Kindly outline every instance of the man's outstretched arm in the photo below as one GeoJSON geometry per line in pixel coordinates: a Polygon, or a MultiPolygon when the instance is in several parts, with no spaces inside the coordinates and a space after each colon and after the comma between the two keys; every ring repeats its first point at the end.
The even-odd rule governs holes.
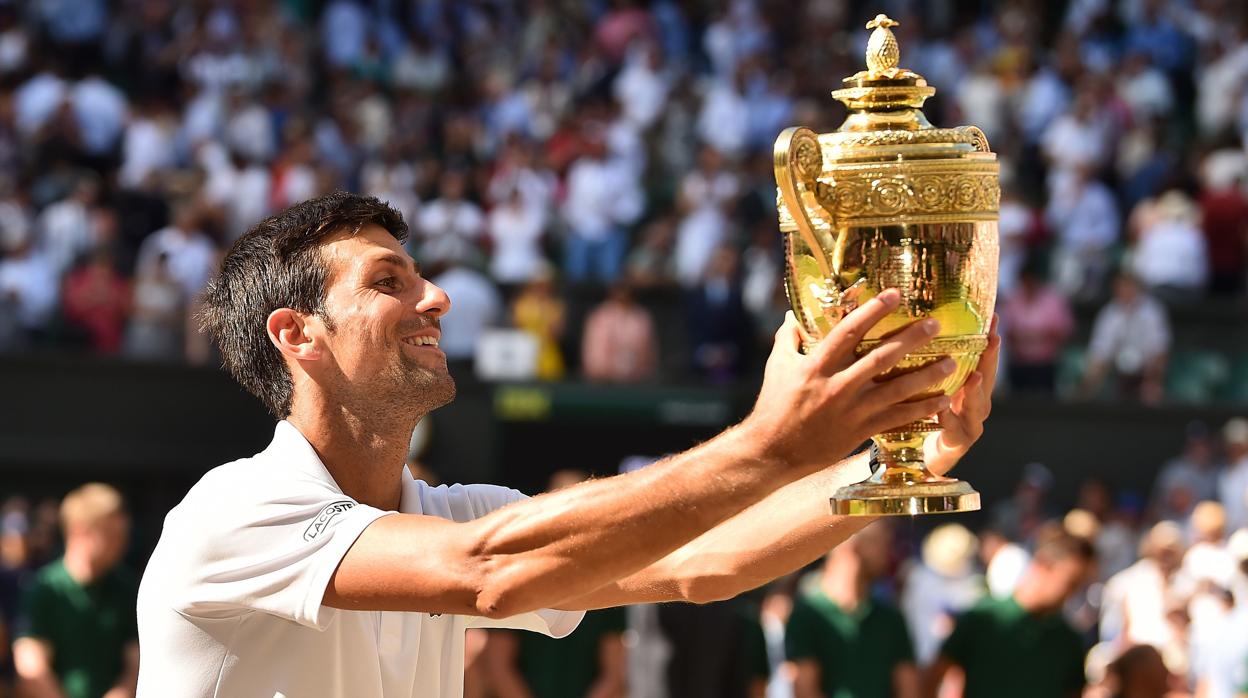
{"type": "MultiPolygon", "coordinates": [[[[559,608],[575,610],[664,601],[707,602],[729,598],[806,566],[871,522],[876,518],[835,516],[829,512],[829,496],[840,486],[863,480],[869,473],[865,452],[786,485],[647,568],[585,596],[560,603],[559,608]]],[[[991,412],[991,396],[995,383],[1000,343],[993,322],[988,349],[949,409],[938,415],[943,430],[929,438],[926,448],[926,460],[932,472],[942,475],[949,471],[983,433],[983,423],[991,412]]]]}
{"type": "Polygon", "coordinates": [[[941,411],[950,403],[944,396],[913,403],[905,400],[944,377],[938,365],[883,381],[876,380],[909,351],[929,341],[936,330],[934,321],[916,323],[890,337],[880,348],[855,361],[853,349],[864,334],[898,305],[899,295],[893,290],[876,297],[848,316],[809,354],[801,354],[797,323],[790,318],[778,333],[756,407],[744,422],[699,447],[629,475],[593,481],[507,506],[469,523],[455,523],[427,516],[391,514],[374,521],[358,538],[336,569],[323,598],[326,605],[353,610],[406,610],[504,617],[545,607],[590,593],[653,563],[777,489],[818,469],[829,455],[840,458],[870,434],[941,411]]]}

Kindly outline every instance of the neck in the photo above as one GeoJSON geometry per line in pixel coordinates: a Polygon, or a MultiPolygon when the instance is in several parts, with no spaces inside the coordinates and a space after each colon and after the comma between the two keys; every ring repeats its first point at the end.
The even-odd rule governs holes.
{"type": "Polygon", "coordinates": [[[100,576],[100,571],[96,569],[87,555],[81,551],[80,547],[68,544],[62,560],[67,572],[79,585],[84,586],[91,584],[100,576]]]}
{"type": "Polygon", "coordinates": [[[851,611],[855,609],[866,599],[869,588],[870,580],[857,560],[840,559],[825,567],[821,586],[826,595],[844,610],[851,611]]]}
{"type": "Polygon", "coordinates": [[[378,419],[374,409],[368,411],[367,418],[359,411],[342,404],[330,405],[311,399],[295,406],[287,420],[294,424],[314,448],[318,456],[343,493],[359,502],[385,510],[396,510],[400,507],[402,472],[412,432],[420,416],[413,419],[400,416],[378,419]]]}

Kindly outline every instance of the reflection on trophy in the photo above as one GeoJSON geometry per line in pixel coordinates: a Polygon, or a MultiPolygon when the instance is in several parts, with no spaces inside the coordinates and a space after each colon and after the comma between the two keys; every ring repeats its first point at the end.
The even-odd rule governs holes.
{"type": "MultiPolygon", "coordinates": [[[[847,78],[832,95],[847,106],[850,114],[838,131],[819,135],[803,127],[785,129],[775,143],[774,160],[778,191],[779,226],[786,242],[787,294],[798,319],[811,340],[823,338],[846,313],[888,287],[901,290],[902,304],[858,344],[859,356],[872,350],[883,338],[918,318],[933,317],[941,322],[940,334],[921,350],[908,354],[896,371],[914,370],[949,355],[957,362],[955,373],[922,397],[941,391],[951,395],[962,386],[986,347],[997,287],[999,182],[997,162],[981,130],[973,126],[934,128],[921,111],[922,103],[936,91],[920,75],[898,67],[899,51],[889,18],[881,14],[866,26],[873,30],[866,51],[867,69],[847,78]]],[[[966,482],[932,475],[923,463],[925,437],[940,427],[930,418],[875,436],[879,465],[867,481],[841,488],[832,496],[833,513],[852,515],[918,514],[977,510],[980,496],[966,482]]]]}

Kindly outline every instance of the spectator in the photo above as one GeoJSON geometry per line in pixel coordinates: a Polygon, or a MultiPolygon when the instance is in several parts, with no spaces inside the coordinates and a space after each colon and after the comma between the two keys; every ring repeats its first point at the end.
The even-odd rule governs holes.
{"type": "Polygon", "coordinates": [[[118,492],[105,484],[91,483],[69,493],[61,504],[61,519],[65,537],[65,556],[41,569],[22,603],[23,626],[14,645],[15,663],[23,688],[33,695],[64,695],[68,698],[120,698],[134,695],[138,668],[137,631],[134,610],[137,597],[137,583],[133,575],[120,565],[129,537],[129,521],[118,492]]]}
{"type": "Polygon", "coordinates": [[[146,276],[156,275],[154,268],[162,254],[166,259],[170,277],[180,284],[183,298],[189,301],[199,295],[216,269],[218,252],[215,245],[201,229],[205,220],[203,207],[197,202],[185,201],[175,206],[171,224],[153,233],[145,239],[139,251],[136,272],[146,276]]]}
{"type": "Polygon", "coordinates": [[[106,250],[96,250],[86,262],[82,264],[65,279],[62,295],[63,311],[66,321],[85,335],[88,345],[94,352],[102,354],[115,354],[120,350],[127,316],[130,306],[130,286],[116,269],[111,253],[106,250]]]}
{"type": "Polygon", "coordinates": [[[903,616],[897,608],[871,594],[871,586],[887,573],[890,563],[892,531],[884,522],[877,522],[836,548],[827,556],[821,574],[812,581],[807,591],[795,599],[786,630],[786,656],[795,666],[795,698],[891,696],[899,698],[917,698],[920,688],[913,644],[903,616]]]}
{"type": "Polygon", "coordinates": [[[1180,566],[1184,550],[1182,528],[1173,522],[1161,522],[1151,528],[1140,543],[1139,561],[1108,580],[1105,587],[1100,630],[1101,639],[1123,646],[1135,644],[1149,644],[1161,648],[1174,648],[1181,640],[1166,617],[1175,598],[1173,590],[1174,577],[1180,566]]]}
{"type": "Polygon", "coordinates": [[[1125,397],[1134,397],[1149,405],[1159,403],[1164,393],[1163,381],[1171,342],[1169,322],[1162,306],[1145,292],[1136,278],[1125,271],[1115,280],[1113,298],[1097,313],[1088,349],[1088,363],[1082,389],[1085,396],[1095,395],[1100,391],[1107,378],[1114,375],[1116,383],[1116,393],[1125,397]]]}
{"type": "Polygon", "coordinates": [[[1152,498],[1152,507],[1159,518],[1169,520],[1185,520],[1195,503],[1217,498],[1218,475],[1213,442],[1204,423],[1193,421],[1187,425],[1184,451],[1163,466],[1154,484],[1152,498]]]}
{"type": "Polygon", "coordinates": [[[1243,189],[1246,173],[1243,153],[1235,151],[1236,160],[1229,173],[1216,172],[1206,175],[1206,185],[1200,196],[1199,204],[1207,248],[1212,292],[1220,294],[1233,294],[1243,290],[1248,266],[1248,202],[1243,189]]]}
{"type": "Polygon", "coordinates": [[[11,345],[21,346],[32,341],[38,341],[46,337],[58,298],[58,286],[55,268],[46,256],[35,250],[33,238],[29,229],[14,227],[4,231],[4,238],[0,243],[5,255],[0,258],[0,304],[11,307],[20,334],[11,340],[11,345]]]}
{"type": "Polygon", "coordinates": [[[514,300],[511,307],[512,322],[518,328],[531,334],[538,341],[537,377],[542,380],[559,380],[564,375],[565,367],[561,345],[565,328],[566,307],[564,302],[555,292],[553,271],[545,267],[525,286],[514,300]]]}
{"type": "Polygon", "coordinates": [[[162,253],[157,256],[154,264],[140,272],[134,283],[130,305],[131,313],[124,340],[124,354],[130,358],[159,361],[173,361],[183,355],[183,334],[186,305],[182,287],[172,278],[168,262],[168,255],[162,253]]]}
{"type": "Polygon", "coordinates": [[[1183,682],[1168,669],[1159,650],[1149,645],[1136,645],[1125,650],[1109,667],[1111,684],[1117,688],[1113,694],[1114,698],[1164,698],[1177,695],[1187,695],[1181,689],[1183,682]]]}
{"type": "Polygon", "coordinates": [[[517,284],[529,281],[546,265],[541,246],[545,231],[545,213],[540,204],[528,201],[519,186],[513,186],[510,191],[489,214],[486,229],[493,251],[490,267],[492,277],[503,284],[517,284]]]}
{"type": "Polygon", "coordinates": [[[1005,300],[1001,309],[1005,339],[1009,348],[1009,379],[1011,388],[1020,392],[1052,394],[1056,386],[1057,366],[1061,353],[1074,331],[1075,324],[1067,299],[1054,288],[1046,283],[1039,267],[1034,263],[1022,268],[1017,289],[1005,300]]]}
{"type": "Polygon", "coordinates": [[[727,213],[739,192],[740,184],[737,176],[725,168],[723,156],[712,147],[704,146],[699,153],[698,167],[683,178],[679,194],[679,208],[683,215],[677,230],[674,254],[675,273],[681,284],[689,288],[702,282],[716,248],[727,242],[725,236],[729,223],[727,213]]]}
{"type": "Polygon", "coordinates": [[[1090,543],[1067,534],[1059,534],[1039,543],[1031,563],[1012,596],[1005,599],[987,599],[960,616],[928,674],[929,696],[933,694],[955,667],[964,677],[964,697],[997,696],[1007,686],[1011,696],[1040,698],[1079,697],[1084,685],[1083,646],[1078,634],[1061,615],[1061,607],[1091,575],[1096,557],[1090,543]]]}
{"type": "Polygon", "coordinates": [[[1218,497],[1225,510],[1228,529],[1233,530],[1248,527],[1248,419],[1237,417],[1228,421],[1221,432],[1226,462],[1226,466],[1220,477],[1218,485],[1218,497]]]}
{"type": "Polygon", "coordinates": [[[1208,280],[1208,265],[1205,240],[1199,226],[1199,210],[1185,194],[1176,190],[1169,190],[1154,203],[1145,201],[1133,216],[1138,227],[1138,236],[1131,252],[1131,268],[1134,274],[1153,294],[1166,299],[1181,300],[1197,298],[1203,293],[1208,280]]]}
{"type": "Polygon", "coordinates": [[[1068,171],[1061,171],[1054,175],[1054,185],[1044,217],[1056,234],[1054,253],[1055,279],[1066,295],[1084,298],[1096,295],[1099,291],[1109,264],[1109,253],[1119,236],[1119,213],[1111,190],[1092,174],[1092,170],[1086,165],[1080,165],[1068,171]]]}
{"type": "Polygon", "coordinates": [[[640,216],[644,200],[633,172],[623,160],[608,157],[606,145],[600,138],[587,143],[585,155],[574,162],[568,171],[566,196],[562,209],[563,217],[569,228],[565,250],[565,268],[569,282],[580,282],[595,278],[606,285],[613,282],[621,271],[627,250],[627,228],[640,216]]]}
{"type": "Polygon", "coordinates": [[[99,195],[99,183],[90,177],[83,177],[76,182],[70,195],[64,199],[47,206],[40,215],[36,223],[39,249],[53,266],[55,275],[59,279],[87,254],[100,245],[102,241],[91,217],[99,195]]]}
{"type": "Polygon", "coordinates": [[[753,339],[750,331],[748,315],[744,307],[738,274],[739,255],[733,247],[720,247],[714,254],[709,264],[706,278],[703,284],[694,290],[686,293],[686,314],[693,352],[692,358],[695,371],[715,382],[726,382],[739,376],[747,362],[753,339]]]}
{"type": "Polygon", "coordinates": [[[582,371],[589,381],[612,383],[632,383],[654,378],[658,350],[653,321],[649,312],[634,300],[632,287],[626,282],[616,282],[605,300],[590,313],[586,321],[582,342],[582,371]]]}
{"type": "Polygon", "coordinates": [[[920,560],[906,572],[900,602],[908,627],[912,628],[916,659],[920,666],[926,666],[934,659],[940,643],[944,640],[952,626],[953,617],[969,609],[984,595],[984,577],[975,570],[975,558],[979,543],[976,536],[960,524],[944,524],[932,530],[923,541],[920,560]]]}

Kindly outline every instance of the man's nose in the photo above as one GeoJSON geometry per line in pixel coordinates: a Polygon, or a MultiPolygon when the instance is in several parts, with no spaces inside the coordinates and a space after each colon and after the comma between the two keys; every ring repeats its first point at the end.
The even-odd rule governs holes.
{"type": "Polygon", "coordinates": [[[421,313],[441,317],[449,311],[451,304],[450,298],[443,289],[430,281],[426,280],[422,295],[417,303],[416,309],[421,313]]]}

